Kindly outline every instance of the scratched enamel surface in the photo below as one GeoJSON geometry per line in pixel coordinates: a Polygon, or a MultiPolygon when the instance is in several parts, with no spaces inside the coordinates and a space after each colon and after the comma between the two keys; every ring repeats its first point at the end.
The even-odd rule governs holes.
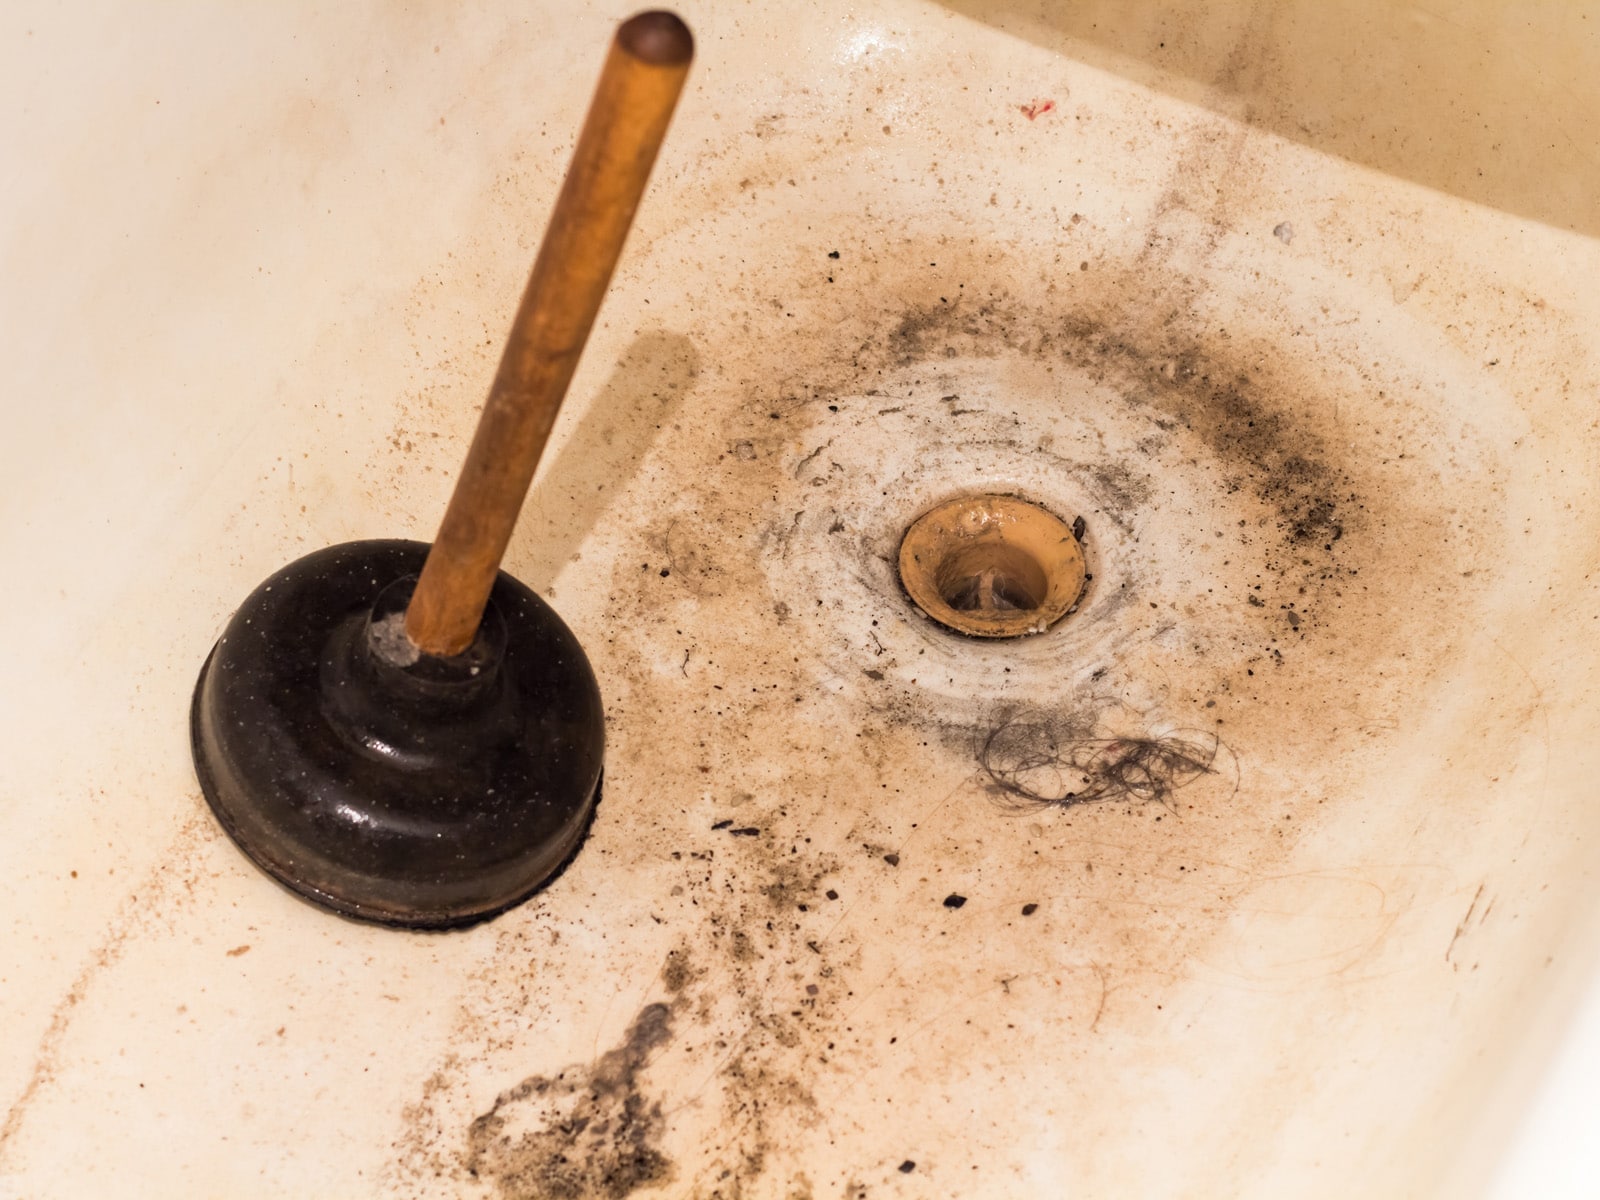
{"type": "Polygon", "coordinates": [[[432,534],[617,13],[587,7],[429,15],[379,5],[187,15],[109,12],[92,36],[43,11],[8,28],[7,129],[30,164],[7,195],[6,561],[24,565],[8,587],[4,766],[0,1195],[491,1196],[1349,1195],[1464,1194],[1482,1187],[1592,961],[1596,511],[1599,257],[1580,198],[1469,180],[1448,147],[1430,146],[1409,175],[1390,146],[1356,153],[1334,115],[1289,132],[1277,76],[1193,78],[1220,42],[1293,74],[1269,21],[1201,22],[1173,33],[1186,75],[1008,4],[690,10],[701,58],[506,566],[552,601],[589,651],[609,709],[606,791],[587,847],[550,890],[491,924],[453,935],[399,935],[320,914],[256,874],[212,823],[189,766],[185,719],[195,672],[229,611],[263,577],[305,551],[350,538],[432,534]],[[941,633],[910,608],[893,575],[899,534],[918,513],[965,490],[1015,492],[1083,525],[1090,584],[1078,611],[1043,636],[984,644],[941,633]]]}

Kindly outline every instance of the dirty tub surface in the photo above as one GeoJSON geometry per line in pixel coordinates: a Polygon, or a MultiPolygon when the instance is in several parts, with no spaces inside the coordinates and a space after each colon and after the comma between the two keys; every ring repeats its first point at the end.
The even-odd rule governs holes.
{"type": "Polygon", "coordinates": [[[553,601],[592,657],[609,710],[607,788],[590,844],[554,888],[496,922],[454,936],[397,935],[315,912],[252,870],[209,819],[189,765],[184,719],[196,670],[230,610],[265,574],[306,551],[348,538],[432,536],[618,9],[485,5],[450,15],[383,6],[10,12],[0,82],[11,166],[5,194],[5,687],[0,1193],[20,1195],[1349,1195],[1471,1194],[1488,1186],[1594,966],[1597,471],[1600,316],[1592,153],[1570,113],[1595,111],[1592,17],[1517,18],[1465,3],[1441,17],[1199,5],[1179,19],[1134,8],[895,3],[710,5],[689,12],[702,56],[506,566],[553,601]],[[1017,493],[1083,525],[1090,586],[1078,611],[1043,636],[979,643],[943,633],[908,606],[892,569],[900,533],[919,512],[968,489],[1017,493]],[[1391,68],[1370,112],[1334,102],[1372,43],[1391,68]]]}

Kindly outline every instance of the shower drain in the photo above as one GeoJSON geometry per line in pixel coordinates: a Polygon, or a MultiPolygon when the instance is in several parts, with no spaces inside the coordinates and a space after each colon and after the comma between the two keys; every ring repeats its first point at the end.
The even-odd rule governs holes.
{"type": "Polygon", "coordinates": [[[926,511],[910,525],[901,543],[898,559],[901,583],[919,609],[938,624],[970,636],[1001,638],[1042,632],[1074,608],[1082,594],[1088,578],[1081,546],[1073,528],[1042,507],[1009,495],[985,494],[955,498],[926,511]]]}

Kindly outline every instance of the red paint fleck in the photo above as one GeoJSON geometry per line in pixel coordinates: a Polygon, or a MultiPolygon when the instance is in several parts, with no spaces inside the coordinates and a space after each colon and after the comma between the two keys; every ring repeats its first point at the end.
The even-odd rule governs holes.
{"type": "Polygon", "coordinates": [[[1019,110],[1031,121],[1054,110],[1056,106],[1054,99],[1036,99],[1027,104],[1019,105],[1019,110]]]}

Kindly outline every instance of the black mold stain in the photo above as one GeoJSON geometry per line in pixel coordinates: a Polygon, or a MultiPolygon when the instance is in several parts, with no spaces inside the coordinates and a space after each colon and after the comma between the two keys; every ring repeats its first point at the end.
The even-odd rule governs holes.
{"type": "MultiPolygon", "coordinates": [[[[811,1087],[831,1056],[815,1052],[837,1037],[838,1006],[846,991],[844,968],[850,957],[831,941],[825,956],[820,941],[831,921],[817,912],[824,894],[839,895],[824,883],[836,875],[840,865],[831,855],[811,853],[800,838],[785,843],[788,853],[774,861],[761,842],[741,842],[688,855],[684,888],[706,920],[694,941],[681,940],[670,953],[662,977],[675,996],[674,1005],[694,1025],[684,1036],[711,1054],[722,1105],[722,1125],[704,1151],[706,1163],[697,1177],[675,1180],[676,1194],[731,1198],[767,1192],[760,1187],[798,1129],[817,1123],[821,1113],[811,1087]]],[[[785,820],[782,807],[766,811],[763,822],[775,837],[785,820]]]]}
{"type": "Polygon", "coordinates": [[[1270,408],[1252,395],[1255,383],[1246,372],[1227,377],[1191,352],[1171,358],[1155,375],[1160,390],[1166,392],[1185,425],[1195,431],[1215,450],[1224,466],[1223,479],[1228,490],[1246,490],[1277,513],[1277,528],[1294,558],[1283,566],[1339,565],[1336,544],[1344,537],[1347,510],[1361,507],[1349,473],[1333,464],[1320,438],[1295,424],[1281,411],[1270,408]]]}
{"type": "MultiPolygon", "coordinates": [[[[1104,308],[1091,300],[1054,315],[1014,301],[1001,289],[980,300],[970,292],[952,301],[907,306],[885,334],[871,337],[856,351],[856,363],[867,373],[922,364],[934,369],[940,359],[1010,355],[1070,365],[1120,393],[1127,406],[1148,416],[1152,430],[1143,444],[1152,456],[1180,433],[1198,438],[1210,453],[1220,495],[1246,497],[1270,511],[1278,545],[1262,565],[1281,582],[1334,584],[1348,571],[1341,541],[1367,508],[1355,480],[1308,420],[1316,405],[1292,405],[1283,383],[1266,380],[1261,364],[1223,338],[1209,339],[1190,330],[1184,297],[1200,285],[1179,279],[1168,280],[1173,293],[1149,311],[1128,311],[1116,297],[1132,282],[1106,279],[1104,308]]],[[[1107,516],[1125,531],[1153,497],[1152,483],[1138,461],[1109,458],[1079,465],[1105,503],[1107,516]]]]}
{"type": "MultiPolygon", "coordinates": [[[[674,679],[713,775],[737,768],[751,746],[792,745],[808,766],[783,808],[740,809],[740,826],[763,834],[707,838],[684,882],[698,924],[684,936],[704,974],[673,1001],[715,1053],[724,1135],[704,1149],[684,1193],[733,1196],[759,1179],[773,1188],[816,1124],[832,1121],[818,1080],[859,1068],[848,1035],[854,952],[813,900],[826,885],[812,868],[791,876],[774,863],[814,859],[807,842],[845,772],[879,771],[887,785],[906,783],[896,753],[917,735],[960,757],[937,766],[978,772],[1003,804],[1063,807],[1107,800],[1172,805],[1187,786],[1205,806],[1224,750],[1284,763],[1273,740],[1285,726],[1335,745],[1328,695],[1364,716],[1377,702],[1353,696],[1408,633],[1373,614],[1422,608],[1425,588],[1468,549],[1471,538],[1445,525],[1428,486],[1428,458],[1391,470],[1377,465],[1430,430],[1427,408],[1345,428],[1332,417],[1338,406],[1370,417],[1369,375],[1293,343],[1264,299],[1237,319],[1191,303],[1207,286],[1169,271],[1097,263],[1091,286],[1072,277],[1029,289],[1018,257],[979,243],[958,257],[968,299],[928,303],[911,267],[938,258],[908,239],[874,261],[878,277],[837,311],[812,303],[810,323],[776,330],[756,319],[742,338],[703,337],[728,378],[698,395],[690,412],[740,446],[704,473],[643,489],[650,555],[619,558],[605,620],[618,634],[614,663],[621,703],[660,706],[663,688],[653,657],[656,636],[700,637],[723,674],[700,692],[674,679]],[[901,531],[883,479],[864,477],[854,456],[817,449],[879,420],[892,437],[939,439],[955,387],[940,372],[1004,381],[1010,360],[1031,360],[1024,382],[1055,376],[1065,403],[1090,395],[1110,443],[1075,437],[1066,420],[1033,420],[1037,408],[970,418],[959,428],[971,462],[1033,454],[1081,497],[1099,551],[1126,550],[1121,571],[1109,567],[1085,622],[1165,603],[1101,658],[1034,670],[1010,691],[968,695],[922,687],[875,637],[884,608],[851,611],[829,586],[899,604],[884,530],[901,531]],[[1179,519],[1219,542],[1218,564],[1202,575],[1158,556],[1167,543],[1147,533],[1179,519]],[[1153,660],[1138,634],[1170,630],[1170,685],[1133,695],[1153,660]],[[866,721],[818,693],[819,665],[861,684],[866,721]],[[806,591],[784,565],[825,545],[837,561],[806,591]],[[856,745],[787,738],[786,714],[801,711],[856,745]],[[736,640],[744,612],[776,613],[762,639],[736,640]],[[1420,547],[1420,569],[1385,578],[1400,545],[1420,547]],[[640,577],[640,560],[674,556],[670,584],[640,577]],[[1229,742],[1185,727],[1224,722],[1229,742]],[[664,609],[664,588],[696,608],[664,609]]],[[[1171,930],[1106,909],[1054,916],[1135,965],[1163,969],[1180,952],[1171,930]]],[[[866,822],[836,891],[896,886],[903,830],[866,822]]],[[[1192,821],[1174,833],[1189,854],[1226,841],[1230,858],[1261,870],[1287,844],[1275,826],[1270,842],[1245,823],[1192,821]]],[[[1177,845],[1171,824],[1149,826],[1151,848],[1177,845]]],[[[1205,917],[1191,917],[1185,938],[1204,936],[1205,917]]],[[[1374,362],[1373,391],[1396,374],[1374,362]]],[[[755,312],[766,282],[745,297],[755,312]]],[[[1394,679],[1417,678],[1408,659],[1394,679]]],[[[1122,815],[1102,804],[1093,821],[1122,815]]],[[[668,447],[694,453],[689,435],[668,447]]]]}
{"type": "Polygon", "coordinates": [[[605,1053],[591,1068],[571,1067],[553,1076],[533,1076],[499,1096],[489,1111],[475,1119],[469,1128],[465,1166],[471,1177],[490,1180],[507,1200],[578,1200],[595,1196],[616,1200],[673,1178],[673,1165],[657,1148],[664,1124],[661,1104],[641,1092],[639,1077],[652,1052],[671,1039],[672,1010],[663,1003],[647,1005],[635,1019],[621,1045],[605,1053]],[[532,1113],[534,1127],[525,1131],[516,1130],[532,1113]]]}

